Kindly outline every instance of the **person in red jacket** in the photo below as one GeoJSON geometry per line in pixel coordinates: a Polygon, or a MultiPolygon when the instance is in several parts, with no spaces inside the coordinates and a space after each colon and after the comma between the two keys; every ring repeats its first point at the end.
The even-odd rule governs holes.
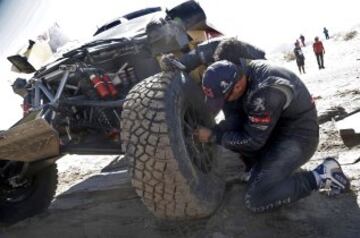
{"type": "Polygon", "coordinates": [[[313,50],[314,52],[318,63],[319,69],[324,69],[324,59],[323,55],[325,54],[325,50],[323,45],[321,41],[320,42],[319,37],[315,37],[315,42],[313,44],[313,50]]]}

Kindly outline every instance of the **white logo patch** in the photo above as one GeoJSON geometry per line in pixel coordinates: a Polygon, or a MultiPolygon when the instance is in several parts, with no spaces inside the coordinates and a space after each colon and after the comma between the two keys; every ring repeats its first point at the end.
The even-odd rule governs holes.
{"type": "Polygon", "coordinates": [[[223,89],[224,90],[226,90],[229,86],[231,84],[225,81],[222,81],[221,80],[220,85],[223,89]]]}
{"type": "Polygon", "coordinates": [[[264,111],[265,109],[264,103],[264,99],[262,98],[256,98],[253,103],[253,104],[255,108],[254,110],[257,111],[264,111]]]}

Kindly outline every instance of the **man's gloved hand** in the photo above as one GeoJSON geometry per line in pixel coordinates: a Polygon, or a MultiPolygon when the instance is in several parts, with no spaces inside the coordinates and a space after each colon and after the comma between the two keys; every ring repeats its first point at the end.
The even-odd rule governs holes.
{"type": "Polygon", "coordinates": [[[199,142],[204,143],[211,143],[215,142],[214,140],[214,136],[212,130],[208,128],[204,127],[200,127],[196,129],[193,134],[197,139],[199,142]]]}
{"type": "Polygon", "coordinates": [[[174,54],[170,53],[169,54],[165,54],[161,56],[160,61],[160,66],[161,70],[166,72],[169,71],[181,70],[185,70],[186,68],[182,63],[177,60],[174,54]]]}

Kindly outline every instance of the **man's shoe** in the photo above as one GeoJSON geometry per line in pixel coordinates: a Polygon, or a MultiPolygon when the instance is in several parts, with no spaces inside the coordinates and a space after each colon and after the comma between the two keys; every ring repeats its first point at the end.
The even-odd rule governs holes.
{"type": "Polygon", "coordinates": [[[318,185],[320,191],[327,191],[329,195],[330,194],[335,194],[342,193],[350,189],[350,182],[343,172],[340,165],[334,158],[329,157],[324,160],[325,161],[313,170],[313,171],[318,177],[320,179],[318,185]]]}

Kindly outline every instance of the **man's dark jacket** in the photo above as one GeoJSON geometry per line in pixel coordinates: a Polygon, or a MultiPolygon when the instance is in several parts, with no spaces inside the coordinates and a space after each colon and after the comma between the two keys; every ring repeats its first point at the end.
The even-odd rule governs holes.
{"type": "Polygon", "coordinates": [[[225,116],[225,121],[222,121],[218,126],[214,128],[216,135],[217,142],[228,148],[245,154],[259,151],[266,145],[268,141],[287,136],[306,138],[307,137],[318,137],[318,133],[319,129],[317,121],[317,112],[312,97],[303,82],[293,73],[287,69],[270,65],[265,60],[254,60],[249,64],[247,69],[248,87],[244,95],[236,101],[226,103],[223,109],[225,116]]]}

